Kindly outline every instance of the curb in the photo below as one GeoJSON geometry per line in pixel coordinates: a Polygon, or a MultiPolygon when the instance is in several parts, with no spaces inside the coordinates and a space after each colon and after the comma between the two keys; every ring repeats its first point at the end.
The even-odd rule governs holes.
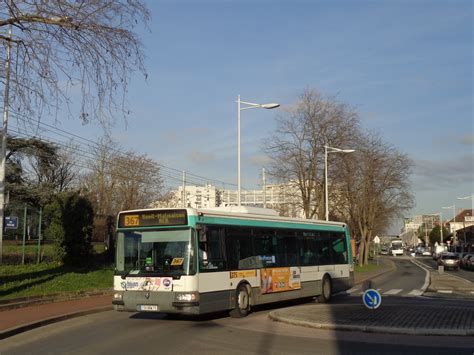
{"type": "Polygon", "coordinates": [[[474,335],[474,329],[469,330],[447,329],[412,328],[385,327],[381,326],[342,325],[340,325],[333,323],[319,323],[282,317],[276,315],[270,312],[269,317],[271,320],[293,325],[319,329],[342,331],[356,331],[374,333],[378,333],[402,335],[416,335],[459,336],[470,336],[474,335]]]}
{"type": "Polygon", "coordinates": [[[34,329],[47,325],[74,318],[87,315],[108,311],[113,309],[111,304],[110,306],[103,306],[81,311],[69,313],[49,318],[44,319],[27,324],[5,330],[0,333],[0,340],[34,329]]]}

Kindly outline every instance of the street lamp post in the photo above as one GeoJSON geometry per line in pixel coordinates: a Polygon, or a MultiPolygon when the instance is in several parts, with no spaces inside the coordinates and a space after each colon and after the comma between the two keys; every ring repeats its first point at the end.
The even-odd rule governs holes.
{"type": "Polygon", "coordinates": [[[456,247],[457,242],[456,238],[455,223],[456,214],[455,209],[455,205],[453,204],[452,206],[442,207],[444,209],[453,209],[453,224],[450,224],[451,234],[452,232],[453,238],[453,245],[455,245],[456,247]]]}
{"type": "Polygon", "coordinates": [[[327,178],[328,172],[328,154],[331,153],[351,153],[355,151],[354,149],[342,149],[331,147],[330,147],[326,145],[324,146],[325,152],[325,162],[324,167],[325,175],[324,179],[325,183],[325,220],[329,222],[329,212],[328,193],[328,176],[327,178]]]}
{"type": "Polygon", "coordinates": [[[461,200],[466,200],[471,199],[472,203],[471,201],[471,210],[474,210],[474,195],[469,195],[471,196],[459,197],[456,199],[461,200]]]}
{"type": "MultiPolygon", "coordinates": [[[[466,200],[471,199],[471,216],[474,210],[474,194],[471,194],[471,195],[463,197],[457,197],[458,200],[466,200]]],[[[462,249],[463,252],[466,245],[466,216],[464,216],[463,221],[463,225],[464,243],[462,249]]]]}
{"type": "Polygon", "coordinates": [[[237,173],[238,177],[237,181],[238,185],[238,193],[237,200],[238,206],[241,206],[241,171],[240,167],[241,163],[240,152],[241,151],[240,144],[240,112],[243,110],[257,108],[272,109],[276,108],[280,106],[280,104],[276,103],[258,104],[249,102],[241,101],[239,94],[237,100],[237,109],[238,113],[237,118],[237,173]],[[243,103],[244,107],[240,107],[243,103]]]}

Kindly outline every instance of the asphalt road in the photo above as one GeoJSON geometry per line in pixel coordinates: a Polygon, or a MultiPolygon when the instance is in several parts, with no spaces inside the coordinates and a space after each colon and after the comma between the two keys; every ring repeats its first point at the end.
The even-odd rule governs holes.
{"type": "MultiPolygon", "coordinates": [[[[382,296],[399,296],[414,297],[419,296],[423,293],[423,289],[428,286],[427,272],[414,264],[410,258],[406,257],[381,257],[384,258],[389,258],[395,263],[396,269],[393,273],[383,275],[372,280],[370,287],[378,290],[382,296]]],[[[358,285],[348,291],[351,295],[361,295],[367,285],[358,285]]]]}
{"type": "MultiPolygon", "coordinates": [[[[273,304],[272,308],[260,307],[245,319],[232,319],[223,314],[197,318],[180,317],[149,313],[122,313],[110,311],[73,319],[40,328],[3,340],[0,344],[0,354],[128,354],[132,353],[149,354],[366,354],[421,354],[472,354],[474,350],[474,337],[416,336],[407,336],[350,332],[340,332],[300,327],[272,321],[268,317],[268,312],[277,307],[273,304]]],[[[422,288],[426,273],[408,259],[396,259],[397,270],[374,280],[375,287],[380,289],[382,295],[392,290],[404,290],[396,293],[393,291],[384,297],[384,301],[403,306],[414,302],[422,307],[424,302],[434,302],[441,307],[454,301],[417,298],[409,296],[410,290],[422,288]]],[[[355,291],[354,294],[336,296],[335,303],[346,303],[361,302],[359,295],[355,291]]]]}

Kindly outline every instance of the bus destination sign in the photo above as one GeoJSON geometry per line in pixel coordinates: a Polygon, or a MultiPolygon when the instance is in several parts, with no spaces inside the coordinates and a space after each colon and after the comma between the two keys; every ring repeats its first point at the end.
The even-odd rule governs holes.
{"type": "Polygon", "coordinates": [[[143,211],[131,212],[120,214],[118,226],[119,228],[138,227],[165,226],[187,225],[187,214],[186,210],[161,210],[159,211],[143,211]]]}

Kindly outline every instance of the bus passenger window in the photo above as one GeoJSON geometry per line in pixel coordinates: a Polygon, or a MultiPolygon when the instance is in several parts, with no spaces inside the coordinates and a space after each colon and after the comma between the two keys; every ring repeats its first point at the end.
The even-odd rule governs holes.
{"type": "Polygon", "coordinates": [[[199,251],[200,269],[204,271],[207,270],[221,270],[225,268],[225,256],[223,232],[223,227],[207,227],[205,235],[201,236],[199,244],[199,251]]]}

